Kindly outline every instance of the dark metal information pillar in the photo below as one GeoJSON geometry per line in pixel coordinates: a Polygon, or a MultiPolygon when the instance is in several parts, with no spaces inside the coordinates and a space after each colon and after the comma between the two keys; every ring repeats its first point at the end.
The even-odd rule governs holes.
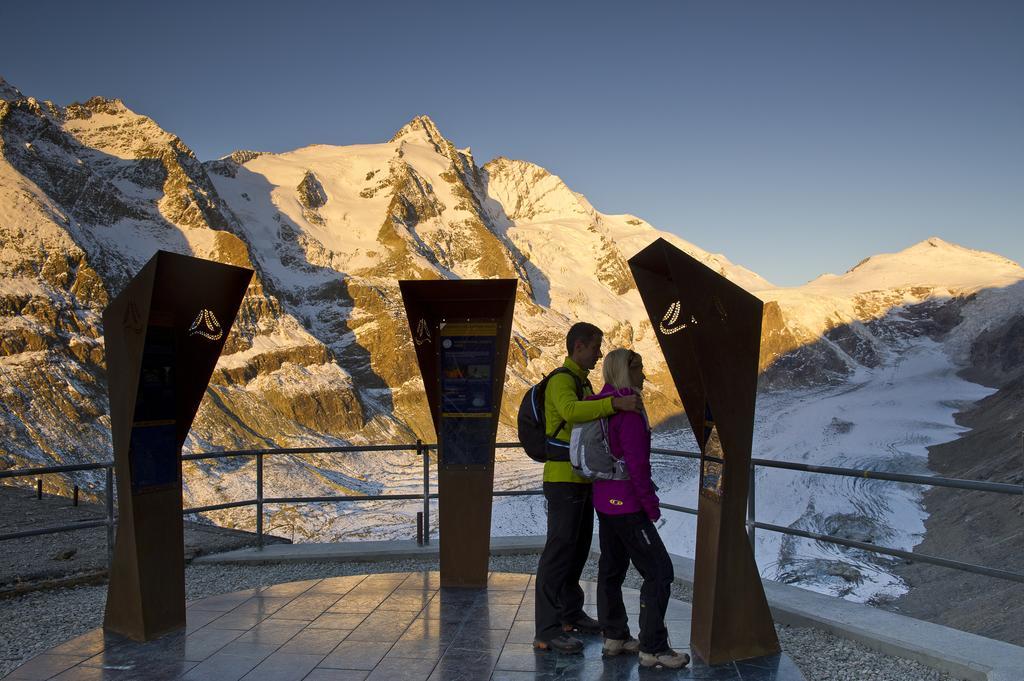
{"type": "Polygon", "coordinates": [[[517,280],[399,281],[438,444],[438,470],[441,586],[484,587],[487,581],[496,435],[501,405],[517,280]]]}
{"type": "Polygon", "coordinates": [[[181,450],[252,275],[250,270],[159,250],[103,312],[104,334],[119,515],[103,628],[139,641],[150,640],[185,626],[185,602],[181,467],[181,450]]]}
{"type": "Polygon", "coordinates": [[[761,301],[661,238],[630,259],[629,264],[695,436],[701,448],[697,538],[690,647],[709,665],[779,652],[779,645],[754,556],[744,529],[749,481],[762,316],[761,301]]]}

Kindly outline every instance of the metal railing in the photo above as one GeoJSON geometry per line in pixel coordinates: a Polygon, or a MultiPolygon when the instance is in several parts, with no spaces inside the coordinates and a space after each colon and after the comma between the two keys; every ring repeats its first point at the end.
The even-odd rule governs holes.
{"type": "MultiPolygon", "coordinates": [[[[240,457],[256,457],[256,498],[183,509],[183,514],[188,515],[255,505],[257,544],[264,546],[264,508],[266,504],[422,500],[422,542],[429,543],[430,499],[438,499],[438,494],[430,492],[430,451],[436,451],[438,446],[418,441],[412,444],[241,450],[182,455],[182,461],[210,460],[240,457]],[[418,494],[348,495],[301,497],[264,497],[264,456],[352,453],[372,451],[412,451],[423,460],[423,490],[418,494]]],[[[756,530],[760,529],[974,573],[1024,583],[1024,574],[923,554],[910,552],[830,535],[756,521],[755,486],[754,470],[758,467],[957,489],[1017,495],[1024,498],[1024,485],[846,468],[753,458],[750,475],[746,526],[751,545],[755,545],[756,530]]],[[[77,465],[41,467],[0,471],[0,480],[11,478],[102,469],[106,470],[106,516],[105,520],[41,528],[0,535],[0,541],[107,526],[108,556],[112,555],[115,518],[113,500],[113,462],[77,465]]],[[[700,460],[700,453],[652,447],[652,454],[664,456],[700,460]]],[[[493,491],[494,497],[543,495],[541,490],[493,491]]],[[[661,508],[696,515],[697,509],[662,502],[661,508]]],[[[520,448],[520,443],[496,443],[497,448],[520,448]]]]}

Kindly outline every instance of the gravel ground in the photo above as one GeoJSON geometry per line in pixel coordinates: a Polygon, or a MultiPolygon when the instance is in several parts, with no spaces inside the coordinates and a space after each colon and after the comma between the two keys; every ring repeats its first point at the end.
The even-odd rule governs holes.
{"type": "MultiPolygon", "coordinates": [[[[0,678],[34,655],[101,625],[106,590],[106,584],[38,591],[0,601],[0,678]]],[[[842,681],[867,679],[883,681],[941,680],[954,678],[914,662],[883,655],[858,644],[816,629],[776,626],[782,647],[798,665],[808,681],[842,681]]],[[[272,584],[348,574],[437,570],[437,562],[430,560],[405,560],[373,563],[286,563],[270,565],[189,565],[186,569],[186,589],[190,599],[272,584]]],[[[491,569],[506,572],[534,573],[537,555],[491,557],[491,569]]],[[[688,586],[677,585],[673,587],[673,597],[689,603],[692,593],[688,586]]],[[[597,565],[593,559],[586,567],[583,578],[596,581],[597,565]]],[[[640,576],[631,569],[626,581],[627,587],[640,588],[640,576]]]]}

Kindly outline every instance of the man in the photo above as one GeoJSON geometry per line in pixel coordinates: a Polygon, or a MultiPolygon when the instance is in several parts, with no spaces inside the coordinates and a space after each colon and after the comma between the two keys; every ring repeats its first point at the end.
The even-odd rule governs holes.
{"type": "Polygon", "coordinates": [[[572,631],[595,633],[600,631],[600,624],[583,611],[584,597],[579,580],[590,551],[594,522],[591,482],[574,473],[568,458],[568,445],[573,425],[612,415],[617,411],[638,411],[640,403],[637,395],[583,401],[594,392],[587,375],[601,357],[602,331],[591,323],[579,322],[570,328],[566,340],[568,356],[563,365],[572,374],[561,372],[549,378],[545,392],[545,419],[547,434],[554,445],[544,468],[543,487],[547,504],[548,518],[546,543],[537,568],[535,617],[536,621],[534,648],[565,653],[579,653],[584,646],[580,640],[570,635],[572,631]],[[577,394],[577,383],[582,384],[582,395],[577,394]]]}

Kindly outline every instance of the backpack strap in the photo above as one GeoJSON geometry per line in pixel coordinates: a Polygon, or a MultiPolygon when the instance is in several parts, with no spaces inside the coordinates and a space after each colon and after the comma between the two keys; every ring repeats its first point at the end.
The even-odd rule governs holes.
{"type": "MultiPolygon", "coordinates": [[[[546,377],[545,381],[560,373],[568,373],[574,380],[576,388],[576,395],[578,400],[582,400],[584,383],[591,388],[591,393],[593,393],[593,389],[588,379],[582,379],[569,369],[563,366],[555,369],[546,377]]],[[[550,437],[554,438],[565,426],[567,421],[563,419],[550,437]]]]}

